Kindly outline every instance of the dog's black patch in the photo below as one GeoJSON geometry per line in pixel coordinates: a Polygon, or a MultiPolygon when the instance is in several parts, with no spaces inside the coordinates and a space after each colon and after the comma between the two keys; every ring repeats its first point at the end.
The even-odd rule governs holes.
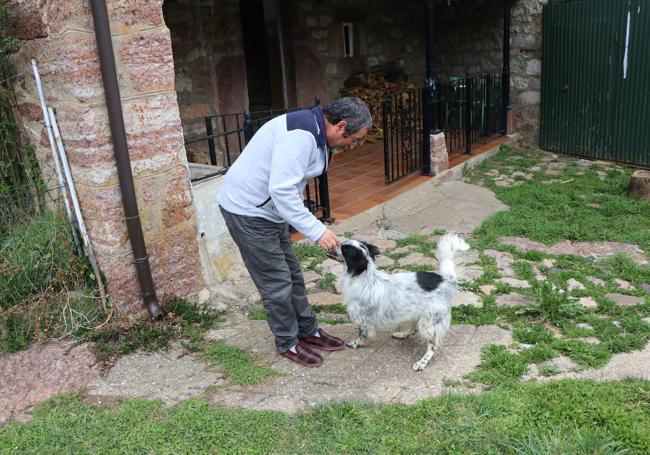
{"type": "Polygon", "coordinates": [[[380,254],[380,250],[374,245],[370,244],[366,242],[361,242],[362,244],[366,246],[370,255],[373,260],[374,261],[376,257],[380,254]]]}
{"type": "Polygon", "coordinates": [[[341,250],[344,259],[347,266],[348,272],[353,276],[357,276],[366,271],[367,270],[368,262],[362,251],[355,247],[350,245],[342,245],[341,250]]]}
{"type": "Polygon", "coordinates": [[[443,282],[443,278],[437,273],[431,272],[418,271],[416,274],[416,280],[419,286],[425,291],[429,292],[433,291],[443,282]]]}

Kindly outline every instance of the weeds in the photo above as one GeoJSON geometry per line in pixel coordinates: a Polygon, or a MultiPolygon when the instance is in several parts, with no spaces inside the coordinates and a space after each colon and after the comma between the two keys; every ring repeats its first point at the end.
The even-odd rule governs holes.
{"type": "Polygon", "coordinates": [[[166,347],[171,339],[183,336],[192,336],[200,338],[205,331],[213,327],[222,313],[208,307],[202,307],[179,298],[172,298],[162,306],[166,314],[163,321],[138,320],[134,322],[126,320],[114,320],[104,326],[85,335],[81,340],[94,342],[93,348],[98,359],[102,362],[109,364],[120,356],[128,354],[138,349],[152,351],[166,347]]]}

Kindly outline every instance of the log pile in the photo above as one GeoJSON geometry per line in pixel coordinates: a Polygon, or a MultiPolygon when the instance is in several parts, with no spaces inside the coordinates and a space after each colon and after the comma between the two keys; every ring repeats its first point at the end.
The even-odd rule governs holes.
{"type": "Polygon", "coordinates": [[[391,63],[386,65],[375,67],[369,70],[354,73],[344,81],[344,86],[340,91],[341,96],[355,96],[360,98],[368,104],[373,120],[373,128],[366,138],[366,142],[373,143],[383,138],[382,119],[382,109],[384,97],[390,94],[398,93],[404,90],[414,88],[414,84],[408,80],[408,78],[401,67],[395,63],[391,63]]]}

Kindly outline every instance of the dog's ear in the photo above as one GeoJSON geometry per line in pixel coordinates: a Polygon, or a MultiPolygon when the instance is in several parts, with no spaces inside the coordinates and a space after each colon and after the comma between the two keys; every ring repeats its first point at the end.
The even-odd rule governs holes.
{"type": "Polygon", "coordinates": [[[373,261],[376,257],[376,256],[380,255],[380,251],[379,248],[374,245],[370,244],[366,242],[360,242],[362,243],[366,246],[373,261]]]}

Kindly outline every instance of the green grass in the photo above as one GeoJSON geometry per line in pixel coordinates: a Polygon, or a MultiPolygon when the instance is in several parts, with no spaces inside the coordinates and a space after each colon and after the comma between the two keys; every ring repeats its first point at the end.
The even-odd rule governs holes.
{"type": "Polygon", "coordinates": [[[321,289],[326,290],[334,291],[335,289],[335,284],[337,280],[337,276],[329,272],[327,272],[324,277],[323,277],[317,281],[317,287],[321,289]]]}
{"type": "Polygon", "coordinates": [[[33,343],[46,341],[51,338],[58,338],[70,336],[80,339],[90,331],[104,322],[106,318],[103,308],[91,289],[80,290],[73,292],[43,293],[27,304],[22,304],[11,309],[0,318],[0,352],[11,353],[29,348],[33,343]]]}
{"type": "MultiPolygon", "coordinates": [[[[517,352],[508,352],[495,346],[484,351],[482,364],[474,379],[491,386],[516,380],[530,363],[541,365],[542,374],[553,374],[553,367],[543,362],[554,355],[566,355],[582,367],[598,367],[606,364],[613,354],[644,348],[650,336],[650,326],[641,320],[650,314],[650,295],[638,287],[643,283],[650,283],[650,266],[640,266],[623,253],[599,261],[568,255],[555,256],[534,250],[522,252],[500,242],[502,236],[520,236],[550,245],[560,240],[585,241],[617,241],[635,243],[650,254],[650,205],[647,201],[627,198],[627,186],[632,168],[595,165],[590,169],[582,169],[571,157],[558,157],[567,166],[555,177],[538,171],[530,182],[510,188],[497,187],[490,173],[494,168],[507,175],[516,171],[529,172],[542,161],[543,154],[535,150],[523,151],[504,146],[494,158],[485,161],[465,174],[471,181],[483,184],[492,190],[510,209],[489,217],[475,233],[471,245],[480,252],[479,264],[485,272],[468,287],[476,293],[480,285],[493,284],[497,286],[493,295],[483,297],[483,308],[453,308],[453,323],[492,324],[513,328],[513,340],[533,347],[517,352]],[[494,249],[512,254],[515,260],[512,266],[518,278],[529,281],[534,287],[516,291],[531,299],[532,305],[519,308],[500,308],[494,305],[496,295],[514,292],[509,286],[495,283],[500,276],[494,259],[483,254],[486,249],[494,249]],[[608,292],[621,292],[645,298],[646,303],[632,307],[620,307],[605,298],[608,292]],[[577,298],[589,296],[599,304],[596,310],[587,310],[577,303],[577,298]],[[635,289],[623,292],[614,281],[617,277],[630,282],[635,289]],[[569,279],[584,283],[586,289],[566,291],[569,279]],[[547,278],[548,282],[536,282],[532,261],[547,278]],[[542,265],[541,260],[551,257],[555,262],[552,271],[542,265]],[[542,324],[552,324],[562,333],[556,337],[542,324]],[[605,286],[598,286],[588,281],[589,276],[605,281],[605,286]],[[605,170],[608,178],[599,180],[597,170],[605,170]],[[600,343],[596,344],[585,342],[582,337],[596,338],[600,343]],[[590,324],[594,329],[579,327],[580,322],[590,324]]],[[[410,239],[407,243],[423,242],[423,239],[410,239]]]]}
{"type": "Polygon", "coordinates": [[[321,454],[418,453],[607,454],[611,453],[646,454],[650,449],[650,382],[628,381],[603,383],[587,381],[561,381],[548,384],[519,384],[478,394],[451,394],[425,400],[413,406],[343,403],[320,406],[305,413],[290,415],[279,412],[218,409],[199,399],[191,399],[169,408],[156,401],[130,400],[118,405],[90,405],[81,398],[65,394],[36,407],[34,420],[24,424],[13,422],[0,428],[0,453],[89,453],[247,453],[308,453],[321,454]]]}
{"type": "Polygon", "coordinates": [[[0,236],[0,352],[13,352],[26,349],[33,343],[66,336],[78,336],[102,323],[107,318],[95,292],[95,277],[89,271],[86,262],[76,256],[68,224],[63,218],[52,212],[45,212],[33,217],[29,223],[14,226],[0,236]]]}
{"type": "Polygon", "coordinates": [[[81,284],[85,283],[85,263],[75,255],[68,224],[59,216],[51,212],[45,212],[32,220],[29,224],[16,226],[0,239],[0,310],[6,310],[45,291],[49,294],[54,294],[64,289],[75,289],[81,284]]]}
{"type": "Polygon", "coordinates": [[[297,258],[301,263],[310,258],[314,258],[317,262],[317,263],[321,262],[327,258],[325,251],[316,244],[308,243],[304,243],[302,244],[294,245],[294,249],[296,253],[297,258]]]}
{"type": "Polygon", "coordinates": [[[340,303],[329,305],[316,305],[312,306],[313,310],[317,313],[321,313],[340,314],[344,315],[347,314],[347,310],[345,306],[340,303]]]}
{"type": "Polygon", "coordinates": [[[513,331],[513,339],[521,343],[532,344],[550,343],[554,339],[554,335],[542,324],[538,323],[533,323],[520,328],[516,328],[513,331]]]}
{"type": "Polygon", "coordinates": [[[278,372],[267,366],[259,364],[251,354],[236,347],[228,345],[222,342],[210,341],[204,341],[201,346],[202,354],[199,356],[204,360],[217,365],[227,374],[230,382],[243,385],[248,385],[264,383],[269,379],[278,376],[278,372]]]}
{"type": "Polygon", "coordinates": [[[412,247],[410,252],[419,252],[426,255],[433,255],[437,247],[437,242],[432,242],[428,236],[419,234],[415,234],[417,235],[412,235],[405,238],[396,240],[397,247],[401,247],[408,246],[412,247]]]}
{"type": "Polygon", "coordinates": [[[522,185],[506,188],[496,186],[492,178],[486,175],[489,170],[507,165],[526,172],[540,161],[541,154],[532,151],[526,153],[524,159],[513,160],[513,156],[524,156],[521,152],[508,146],[502,146],[501,150],[493,159],[485,161],[470,171],[470,181],[482,182],[495,193],[498,199],[510,206],[510,210],[497,213],[486,220],[474,234],[484,247],[497,245],[499,236],[521,236],[550,245],[562,239],[578,241],[617,241],[634,243],[650,253],[650,201],[627,197],[627,188],[633,168],[624,166],[623,172],[608,171],[607,179],[601,182],[596,173],[598,166],[584,171],[569,158],[561,158],[569,164],[558,176],[550,176],[538,171],[532,181],[522,185]],[[559,182],[548,184],[542,182],[555,179],[559,182]],[[595,208],[589,204],[599,204],[595,208]]]}
{"type": "Polygon", "coordinates": [[[180,298],[173,298],[163,304],[163,310],[166,314],[165,320],[153,322],[147,319],[131,321],[116,319],[99,329],[91,331],[81,338],[81,341],[94,341],[93,349],[98,359],[103,362],[111,362],[120,356],[125,355],[140,349],[147,351],[152,351],[166,347],[172,339],[184,336],[200,336],[204,332],[214,326],[222,314],[211,308],[197,305],[180,298]]]}
{"type": "Polygon", "coordinates": [[[350,321],[346,319],[336,319],[324,317],[321,317],[317,320],[321,323],[333,325],[350,323],[350,321]]]}
{"type": "Polygon", "coordinates": [[[247,310],[248,314],[248,317],[253,320],[266,320],[266,315],[265,311],[263,307],[253,307],[255,308],[250,308],[247,310]]]}
{"type": "Polygon", "coordinates": [[[545,282],[535,282],[530,294],[536,303],[521,310],[526,314],[536,316],[542,320],[549,322],[556,325],[560,325],[564,321],[574,318],[587,312],[582,306],[569,299],[569,297],[566,292],[561,292],[557,289],[553,288],[552,284],[545,282]]]}

